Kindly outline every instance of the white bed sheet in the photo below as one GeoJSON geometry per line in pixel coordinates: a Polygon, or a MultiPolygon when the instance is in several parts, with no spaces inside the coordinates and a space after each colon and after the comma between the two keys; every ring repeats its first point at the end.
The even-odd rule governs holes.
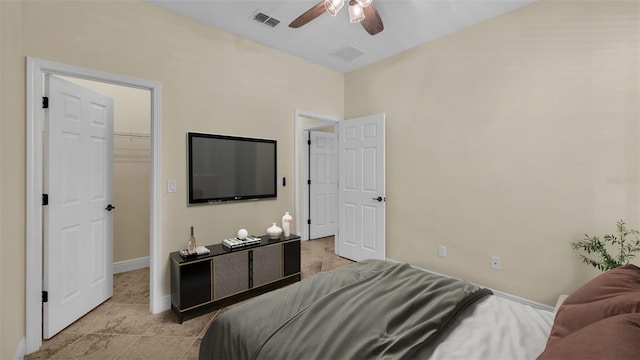
{"type": "Polygon", "coordinates": [[[536,309],[530,306],[495,295],[487,297],[469,309],[454,323],[449,332],[444,334],[442,341],[431,354],[426,354],[430,359],[463,360],[482,359],[501,360],[534,359],[544,350],[548,336],[554,320],[553,312],[536,309]]]}

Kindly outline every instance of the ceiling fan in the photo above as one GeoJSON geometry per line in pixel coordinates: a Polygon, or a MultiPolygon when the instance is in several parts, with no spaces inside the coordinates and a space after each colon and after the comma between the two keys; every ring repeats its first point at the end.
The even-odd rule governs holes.
{"type": "MultiPolygon", "coordinates": [[[[349,16],[351,24],[360,22],[367,32],[372,35],[375,35],[384,29],[382,21],[377,10],[371,0],[349,0],[349,16]]],[[[335,17],[345,4],[345,0],[323,0],[290,23],[289,27],[294,28],[298,28],[310,22],[321,15],[326,12],[335,17]]]]}

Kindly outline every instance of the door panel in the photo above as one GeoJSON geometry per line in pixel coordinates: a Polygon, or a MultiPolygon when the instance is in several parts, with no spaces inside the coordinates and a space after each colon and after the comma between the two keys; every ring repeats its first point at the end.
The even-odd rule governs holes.
{"type": "Polygon", "coordinates": [[[106,225],[104,221],[100,219],[91,222],[91,229],[92,229],[90,238],[91,250],[90,256],[94,259],[91,264],[91,273],[92,275],[90,285],[95,286],[105,279],[106,275],[105,270],[107,263],[103,254],[106,250],[107,246],[105,237],[106,229],[105,230],[106,225]]]}
{"type": "Polygon", "coordinates": [[[69,265],[63,268],[63,281],[61,289],[63,291],[62,296],[62,301],[65,302],[76,295],[80,292],[80,279],[79,275],[81,274],[78,270],[78,260],[80,257],[79,249],[80,245],[79,226],[70,226],[61,230],[61,240],[64,248],[69,250],[64,252],[63,253],[63,261],[69,265]]]}
{"type": "Polygon", "coordinates": [[[363,158],[363,164],[362,171],[363,169],[362,188],[363,190],[371,192],[378,192],[378,187],[376,183],[377,163],[377,148],[365,148],[362,150],[363,158]]]}
{"type": "MultiPolygon", "coordinates": [[[[346,245],[351,246],[356,246],[357,222],[357,204],[351,203],[344,203],[343,206],[344,215],[341,218],[341,223],[340,238],[346,245]]],[[[345,256],[340,254],[338,255],[345,256]]]]}
{"type": "Polygon", "coordinates": [[[46,92],[49,99],[49,107],[46,111],[45,120],[44,178],[43,189],[49,196],[49,205],[43,208],[44,235],[43,272],[43,289],[48,292],[48,302],[43,304],[43,337],[48,339],[107,299],[112,296],[112,215],[105,208],[112,198],[111,178],[112,166],[113,105],[112,99],[48,74],[46,78],[46,92]]]}
{"type": "Polygon", "coordinates": [[[344,190],[351,191],[357,191],[357,187],[356,164],[357,155],[355,149],[343,149],[344,156],[343,164],[342,168],[344,173],[343,176],[344,190]]]}
{"type": "Polygon", "coordinates": [[[336,241],[336,251],[338,255],[357,261],[368,259],[385,259],[385,168],[384,113],[360,118],[342,121],[338,124],[339,134],[339,202],[339,229],[336,241]]]}
{"type": "Polygon", "coordinates": [[[376,227],[378,215],[377,206],[367,205],[362,206],[363,238],[363,248],[374,252],[378,249],[376,227]]]}

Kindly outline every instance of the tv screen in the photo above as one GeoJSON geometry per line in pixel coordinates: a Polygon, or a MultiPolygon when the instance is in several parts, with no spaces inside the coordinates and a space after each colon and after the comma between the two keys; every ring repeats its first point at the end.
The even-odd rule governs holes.
{"type": "Polygon", "coordinates": [[[276,170],[276,157],[277,144],[276,140],[249,138],[231,136],[194,133],[188,132],[188,139],[188,200],[189,204],[215,203],[229,201],[269,198],[277,198],[276,170]]]}

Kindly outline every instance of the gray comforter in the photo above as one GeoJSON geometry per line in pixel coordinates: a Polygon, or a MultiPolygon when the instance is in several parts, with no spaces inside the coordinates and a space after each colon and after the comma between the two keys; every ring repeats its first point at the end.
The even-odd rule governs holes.
{"type": "Polygon", "coordinates": [[[368,260],[321,273],[294,285],[265,294],[222,314],[213,322],[203,338],[200,349],[200,359],[337,359],[412,358],[436,345],[437,335],[444,330],[460,311],[491,292],[465,282],[428,273],[405,264],[368,260]]]}

